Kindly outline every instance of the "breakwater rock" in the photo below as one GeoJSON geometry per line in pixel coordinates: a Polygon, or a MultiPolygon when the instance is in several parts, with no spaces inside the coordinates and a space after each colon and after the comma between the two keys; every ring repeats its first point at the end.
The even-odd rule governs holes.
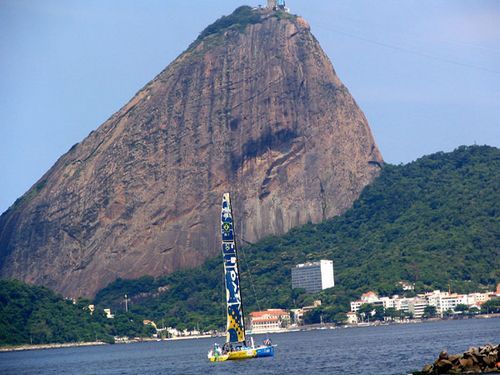
{"type": "Polygon", "coordinates": [[[427,365],[419,372],[412,373],[413,375],[440,374],[489,374],[500,373],[500,345],[493,345],[489,344],[482,347],[472,347],[467,351],[462,354],[451,355],[444,351],[440,353],[439,358],[432,364],[427,365]]]}

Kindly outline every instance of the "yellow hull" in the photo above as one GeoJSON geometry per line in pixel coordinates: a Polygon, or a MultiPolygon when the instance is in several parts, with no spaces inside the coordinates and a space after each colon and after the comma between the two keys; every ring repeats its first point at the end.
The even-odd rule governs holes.
{"type": "Polygon", "coordinates": [[[246,350],[235,351],[220,355],[217,356],[211,355],[208,357],[211,362],[217,362],[231,360],[239,360],[248,359],[256,357],[257,353],[255,349],[244,349],[246,350]]]}

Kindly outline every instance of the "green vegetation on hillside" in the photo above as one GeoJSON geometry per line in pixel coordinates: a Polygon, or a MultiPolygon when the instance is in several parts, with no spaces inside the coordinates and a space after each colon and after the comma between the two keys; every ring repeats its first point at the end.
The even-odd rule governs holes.
{"type": "Polygon", "coordinates": [[[144,326],[141,317],[131,313],[118,313],[114,319],[107,319],[101,310],[96,310],[91,314],[89,307],[90,301],[83,299],[75,303],[60,296],[45,287],[33,286],[14,280],[1,280],[0,285],[0,345],[34,344],[94,341],[114,342],[113,336],[145,336],[150,334],[150,327],[144,326]]]}
{"type": "Polygon", "coordinates": [[[83,306],[74,305],[72,301],[65,300],[50,290],[44,287],[32,286],[16,281],[0,281],[0,344],[8,344],[60,342],[94,341],[96,337],[109,339],[108,335],[103,332],[101,325],[97,323],[98,317],[92,317],[88,312],[83,310],[83,306]]]}
{"type": "MultiPolygon", "coordinates": [[[[370,289],[384,295],[403,292],[396,284],[400,279],[416,283],[416,292],[434,289],[449,289],[459,292],[469,292],[487,288],[492,290],[499,279],[499,256],[500,149],[484,146],[461,147],[450,153],[436,153],[405,165],[386,165],[375,182],[366,188],[350,210],[341,216],[316,225],[310,224],[295,229],[280,237],[270,237],[254,245],[239,249],[243,296],[246,312],[273,307],[292,308],[311,304],[314,299],[320,298],[323,304],[305,317],[307,322],[342,322],[349,307],[349,302],[370,289]],[[330,258],[334,261],[336,286],[315,295],[306,295],[303,290],[291,290],[291,269],[296,263],[330,258]]],[[[217,256],[195,269],[178,272],[158,279],[148,276],[135,280],[118,279],[99,292],[95,298],[96,312],[91,315],[87,308],[90,301],[80,300],[75,305],[43,287],[31,286],[15,281],[0,281],[0,344],[37,343],[105,340],[112,341],[112,336],[145,336],[152,330],[142,324],[143,319],[152,319],[160,326],[173,326],[177,328],[224,329],[225,314],[222,260],[217,256]],[[116,319],[107,319],[99,311],[111,307],[116,319]],[[124,312],[123,298],[126,293],[129,298],[129,313],[124,312]]],[[[499,312],[499,302],[498,298],[484,305],[484,312],[499,312]]],[[[428,318],[436,311],[426,311],[428,318]]]]}
{"type": "MultiPolygon", "coordinates": [[[[450,153],[438,153],[424,157],[406,165],[385,165],[378,180],[366,188],[350,210],[341,216],[316,225],[309,224],[293,230],[281,237],[271,237],[240,250],[243,296],[247,312],[259,308],[279,307],[291,308],[311,303],[313,298],[321,297],[323,304],[321,312],[333,321],[338,314],[349,310],[349,301],[371,288],[384,296],[402,292],[396,285],[397,280],[415,281],[417,291],[451,288],[455,291],[466,292],[488,288],[492,289],[499,278],[498,238],[500,231],[498,218],[500,197],[500,149],[484,146],[463,146],[450,153]],[[335,266],[336,287],[322,292],[319,296],[310,296],[291,289],[291,268],[294,264],[318,259],[333,259],[335,266]]],[[[126,294],[132,297],[131,310],[173,326],[183,327],[220,328],[224,323],[222,261],[217,256],[200,267],[157,279],[147,277],[134,281],[118,280],[99,292],[95,302],[101,305],[118,305],[117,298],[126,294]]]]}
{"type": "Polygon", "coordinates": [[[217,34],[224,30],[231,28],[235,28],[241,31],[248,25],[261,22],[262,18],[260,13],[255,11],[249,6],[239,6],[231,15],[223,16],[205,28],[200,34],[190,47],[191,48],[196,45],[209,35],[217,34]]]}
{"type": "MultiPolygon", "coordinates": [[[[190,45],[188,49],[191,49],[198,45],[201,41],[210,36],[219,35],[224,31],[230,30],[236,30],[242,33],[248,25],[256,24],[262,22],[264,18],[262,11],[253,9],[249,6],[240,6],[229,15],[221,17],[207,27],[202,31],[194,42],[190,45]]],[[[274,11],[273,16],[281,20],[286,19],[296,19],[295,15],[282,11],[274,11]]]]}

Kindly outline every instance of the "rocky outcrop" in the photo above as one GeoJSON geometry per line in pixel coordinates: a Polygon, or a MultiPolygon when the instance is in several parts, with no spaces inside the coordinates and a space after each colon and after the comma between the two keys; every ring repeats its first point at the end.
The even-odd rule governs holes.
{"type": "Polygon", "coordinates": [[[500,345],[487,345],[478,348],[472,347],[467,351],[459,355],[450,355],[446,352],[441,352],[438,359],[432,364],[424,366],[421,372],[414,373],[415,375],[448,374],[487,374],[500,373],[500,345]]]}
{"type": "Polygon", "coordinates": [[[219,202],[224,191],[231,191],[238,233],[243,244],[273,234],[280,234],[306,222],[318,222],[344,212],[379,172],[382,160],[365,117],[341,81],[304,20],[287,14],[254,10],[249,19],[227,17],[208,28],[192,46],[135,95],[133,99],[80,143],[74,146],[22,197],[0,217],[0,276],[45,285],[70,296],[90,295],[118,277],[133,278],[147,274],[155,276],[167,274],[177,269],[199,265],[205,259],[219,252],[218,239],[219,202]]]}

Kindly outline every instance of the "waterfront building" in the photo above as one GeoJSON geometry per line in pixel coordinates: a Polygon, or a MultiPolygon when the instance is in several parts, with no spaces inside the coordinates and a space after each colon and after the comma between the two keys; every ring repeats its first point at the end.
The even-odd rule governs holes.
{"type": "MultiPolygon", "coordinates": [[[[360,300],[354,301],[351,302],[351,311],[357,313],[360,307],[364,304],[370,304],[374,306],[384,306],[385,308],[384,300],[378,297],[378,296],[375,292],[371,291],[364,293],[361,296],[360,300]]],[[[389,298],[387,297],[381,297],[387,300],[389,298]]]]}
{"type": "Polygon", "coordinates": [[[397,297],[398,298],[394,298],[394,308],[399,311],[401,311],[405,313],[409,313],[410,311],[410,303],[412,302],[412,298],[404,298],[406,297],[401,298],[397,297]]]}
{"type": "Polygon", "coordinates": [[[288,327],[290,324],[290,314],[288,311],[281,309],[268,309],[264,311],[259,311],[251,312],[249,315],[250,318],[249,327],[252,333],[262,333],[267,332],[278,331],[288,327]]]}
{"type": "MultiPolygon", "coordinates": [[[[418,300],[417,303],[414,298],[401,298],[397,295],[395,295],[391,298],[392,297],[381,297],[377,296],[374,292],[370,291],[363,294],[360,300],[354,301],[351,302],[351,312],[357,313],[360,307],[364,304],[369,304],[374,307],[381,306],[385,309],[392,308],[407,313],[411,312],[412,308],[419,311],[419,313],[421,309],[423,315],[423,309],[426,307],[421,307],[422,300],[418,300]],[[415,303],[419,306],[416,307],[411,305],[415,303]]],[[[427,301],[423,300],[425,303],[427,301]]]]}
{"type": "Polygon", "coordinates": [[[362,304],[370,304],[375,307],[383,305],[384,309],[390,308],[407,313],[411,313],[417,319],[422,317],[426,306],[434,306],[438,315],[442,317],[448,312],[455,312],[456,305],[467,305],[469,308],[474,307],[480,309],[481,304],[491,299],[496,294],[491,292],[483,293],[471,293],[466,295],[435,290],[435,291],[423,293],[411,298],[401,297],[397,295],[390,297],[379,297],[372,291],[363,294],[359,300],[351,302],[351,312],[357,313],[362,304]]]}
{"type": "Polygon", "coordinates": [[[448,311],[454,311],[455,307],[460,304],[467,304],[467,297],[463,295],[455,294],[451,294],[445,293],[448,295],[443,295],[439,300],[438,309],[440,313],[444,313],[448,311]]]}
{"type": "Polygon", "coordinates": [[[471,293],[467,295],[467,305],[472,306],[479,306],[485,302],[486,302],[491,299],[491,293],[471,293]]]}
{"type": "Polygon", "coordinates": [[[358,322],[358,318],[356,313],[354,312],[349,312],[345,315],[347,315],[347,324],[357,324],[358,322]]]}
{"type": "Polygon", "coordinates": [[[470,307],[476,305],[475,298],[473,294],[465,295],[453,293],[446,292],[442,292],[439,290],[434,290],[436,291],[426,293],[423,295],[426,299],[429,305],[436,307],[436,311],[439,316],[443,317],[445,313],[450,312],[448,311],[454,312],[455,307],[460,304],[466,305],[470,307]],[[469,295],[470,297],[470,301],[474,303],[469,303],[469,295]]]}
{"type": "Polygon", "coordinates": [[[167,327],[166,329],[167,333],[167,337],[177,337],[182,335],[182,332],[173,327],[167,327]]]}
{"type": "Polygon", "coordinates": [[[369,291],[367,292],[362,294],[361,297],[361,301],[365,303],[374,303],[379,301],[379,299],[378,295],[374,292],[373,291],[369,291]]]}
{"type": "Polygon", "coordinates": [[[357,313],[359,310],[359,309],[363,303],[362,302],[358,300],[359,301],[354,301],[350,302],[351,310],[351,312],[357,313]]]}
{"type": "Polygon", "coordinates": [[[432,291],[434,292],[429,292],[425,293],[425,297],[429,305],[432,306],[436,307],[436,312],[438,312],[438,308],[440,296],[440,291],[432,291]]]}
{"type": "Polygon", "coordinates": [[[379,300],[382,301],[382,302],[384,309],[391,308],[395,308],[395,305],[396,299],[394,299],[399,297],[397,296],[393,296],[393,298],[387,297],[380,297],[379,300]]]}
{"type": "Polygon", "coordinates": [[[292,288],[303,288],[309,293],[316,293],[320,291],[334,286],[334,274],[333,261],[329,260],[321,260],[316,262],[310,262],[296,265],[292,270],[292,288]]]}
{"type": "Polygon", "coordinates": [[[292,309],[291,311],[293,315],[293,320],[294,324],[300,325],[303,324],[303,318],[304,314],[320,306],[321,306],[321,300],[315,300],[311,306],[303,306],[302,308],[298,309],[292,309]]]}
{"type": "Polygon", "coordinates": [[[415,298],[411,298],[409,301],[408,306],[408,312],[412,314],[413,318],[417,319],[421,319],[424,314],[424,311],[428,304],[427,300],[423,298],[417,298],[419,297],[415,298]]]}

